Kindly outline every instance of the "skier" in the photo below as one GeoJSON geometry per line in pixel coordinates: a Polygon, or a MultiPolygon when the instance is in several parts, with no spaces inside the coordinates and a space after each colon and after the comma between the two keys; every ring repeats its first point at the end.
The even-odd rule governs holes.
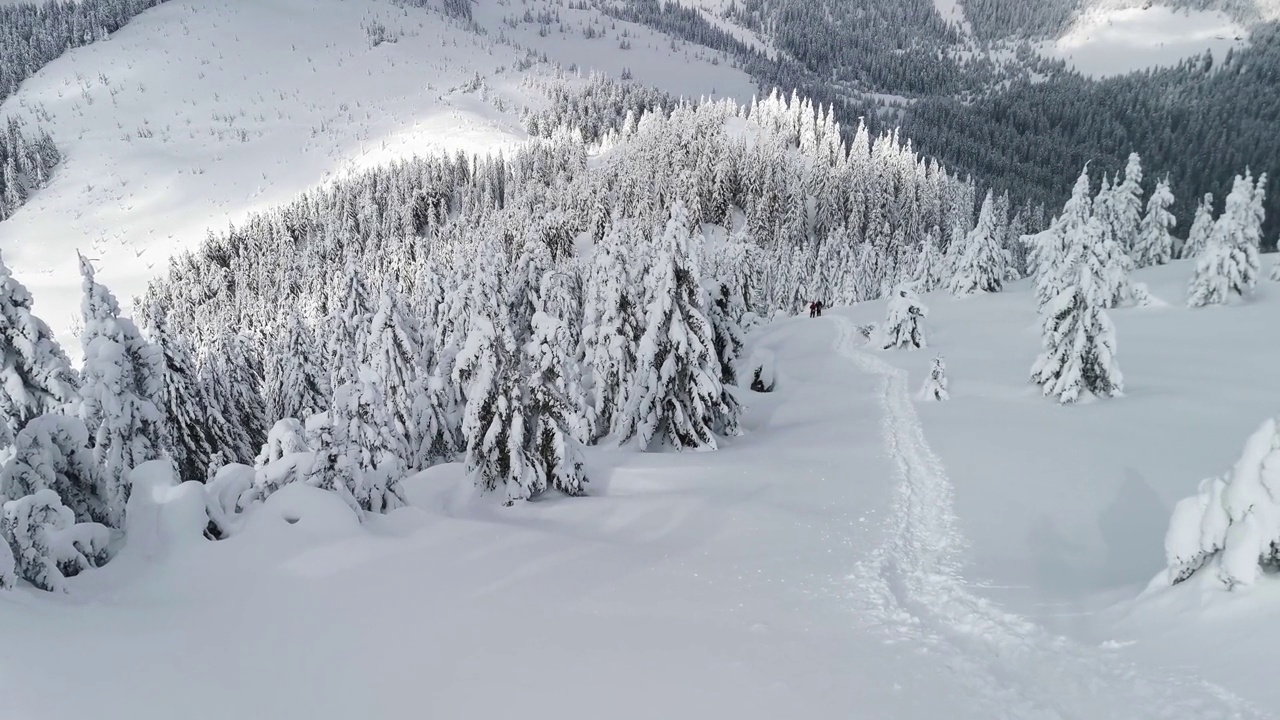
{"type": "Polygon", "coordinates": [[[816,301],[811,301],[809,304],[809,314],[810,318],[814,318],[818,316],[819,312],[818,309],[818,305],[816,301]]]}
{"type": "Polygon", "coordinates": [[[817,317],[821,317],[824,304],[821,300],[814,302],[814,308],[817,317]]]}

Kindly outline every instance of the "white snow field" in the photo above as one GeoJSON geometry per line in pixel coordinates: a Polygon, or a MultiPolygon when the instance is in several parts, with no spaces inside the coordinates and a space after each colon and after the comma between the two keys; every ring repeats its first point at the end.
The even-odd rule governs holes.
{"type": "Polygon", "coordinates": [[[1061,38],[1041,44],[1040,52],[1046,56],[1064,60],[1067,64],[1086,76],[1101,78],[1150,68],[1175,65],[1178,61],[1208,51],[1219,61],[1231,47],[1239,48],[1247,44],[1248,30],[1220,11],[1174,9],[1160,4],[1140,7],[1098,7],[1087,9],[1077,16],[1071,28],[1061,38]]]}
{"type": "Polygon", "coordinates": [[[746,100],[755,87],[746,76],[705,50],[695,53],[650,30],[544,1],[478,4],[476,20],[486,34],[475,33],[429,7],[400,7],[387,0],[173,0],[140,15],[107,40],[66,53],[31,77],[0,108],[0,116],[15,114],[39,122],[52,136],[65,156],[48,187],[0,227],[0,252],[35,296],[37,311],[54,327],[67,350],[78,354],[78,344],[68,331],[80,304],[76,249],[99,260],[99,277],[126,301],[140,293],[173,253],[195,247],[209,231],[242,221],[249,213],[287,202],[306,189],[343,172],[433,150],[493,151],[523,140],[519,111],[546,101],[541,89],[560,71],[543,61],[521,71],[515,63],[540,59],[617,74],[629,67],[637,80],[694,97],[709,90],[746,100]],[[544,38],[537,23],[504,24],[505,18],[521,18],[526,11],[558,10],[565,32],[554,23],[544,38]],[[379,24],[394,41],[373,46],[367,30],[379,24]],[[596,23],[605,35],[587,40],[581,28],[596,23]],[[619,47],[622,32],[629,36],[630,50],[619,47]]]}
{"type": "Polygon", "coordinates": [[[13,720],[269,718],[779,718],[1036,719],[1259,718],[1280,699],[1267,671],[1280,657],[1268,624],[1280,585],[1264,581],[1248,596],[1186,584],[1099,611],[1104,599],[1133,598],[1164,566],[1160,548],[1170,505],[1233,461],[1245,436],[1275,409],[1273,323],[1280,286],[1264,285],[1257,300],[1238,307],[1189,310],[1181,302],[1188,262],[1138,274],[1168,306],[1114,311],[1128,396],[1066,408],[1042,397],[1025,379],[1037,346],[1032,297],[1023,282],[1004,293],[960,299],[930,294],[927,350],[868,350],[855,326],[882,318],[882,301],[834,311],[821,319],[787,318],[753,332],[751,348],[776,359],[776,393],[745,393],[747,434],[713,453],[654,454],[592,449],[588,498],[553,498],[502,509],[494,496],[478,496],[457,465],[440,466],[407,482],[411,506],[361,525],[339,499],[297,484],[273,496],[234,538],[216,543],[201,539],[203,500],[184,488],[140,487],[131,501],[128,546],[109,566],[73,578],[65,598],[22,588],[1,598],[0,696],[13,720]],[[913,397],[935,352],[947,357],[952,400],[925,404],[913,397]],[[1214,632],[1232,617],[1229,647],[1214,632]]]}

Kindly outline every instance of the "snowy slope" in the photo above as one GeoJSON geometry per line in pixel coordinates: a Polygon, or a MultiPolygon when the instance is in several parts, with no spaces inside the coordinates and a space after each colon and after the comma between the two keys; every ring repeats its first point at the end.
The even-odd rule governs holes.
{"type": "Polygon", "coordinates": [[[1150,68],[1172,66],[1181,60],[1208,51],[1220,60],[1230,48],[1241,48],[1247,44],[1248,30],[1223,12],[1203,10],[1178,10],[1159,4],[1139,7],[1099,7],[1085,9],[1061,37],[1040,45],[1040,52],[1049,57],[1060,59],[1086,76],[1101,78],[1150,68]]]}
{"type": "Polygon", "coordinates": [[[65,601],[24,588],[0,599],[7,651],[0,659],[0,692],[17,720],[260,717],[632,717],[1105,718],[1260,718],[1278,699],[1265,669],[1279,659],[1260,622],[1272,617],[1272,583],[1241,599],[1186,584],[1143,604],[1096,609],[1106,597],[1131,597],[1164,565],[1158,550],[1168,505],[1228,463],[1257,419],[1275,412],[1275,393],[1258,392],[1276,343],[1263,332],[1280,301],[1280,286],[1269,285],[1247,306],[1193,311],[1178,302],[1189,264],[1140,273],[1168,306],[1116,312],[1127,397],[1060,408],[1024,381],[1037,341],[1027,287],[964,300],[929,295],[929,351],[868,350],[854,326],[879,319],[883,302],[836,310],[821,320],[785,319],[754,333],[753,344],[777,357],[778,388],[772,395],[747,394],[746,436],[711,454],[645,454],[593,448],[590,496],[499,507],[494,497],[478,497],[457,465],[441,466],[408,481],[411,506],[361,526],[338,499],[299,485],[274,495],[239,536],[214,544],[199,539],[203,514],[182,531],[180,501],[144,519],[153,531],[131,528],[126,552],[105,568],[75,578],[65,601]],[[921,404],[912,398],[934,351],[947,356],[953,399],[921,404]],[[1229,654],[1215,643],[1226,616],[1229,636],[1248,650],[1229,654]]]}
{"type": "Polygon", "coordinates": [[[637,80],[656,83],[675,93],[751,95],[750,81],[726,63],[712,64],[712,53],[672,49],[670,40],[627,23],[615,23],[608,37],[586,40],[574,23],[613,23],[587,11],[559,9],[565,32],[556,27],[544,38],[535,23],[504,24],[506,18],[552,9],[552,3],[480,4],[477,20],[486,30],[477,34],[431,8],[401,7],[387,1],[291,0],[176,0],[144,13],[108,40],[67,53],[28,80],[0,111],[34,116],[51,133],[66,158],[50,185],[0,228],[0,251],[36,296],[37,311],[62,333],[63,346],[76,353],[79,345],[67,333],[79,303],[75,249],[100,260],[100,277],[123,299],[137,295],[173,252],[194,247],[208,232],[242,220],[248,213],[284,202],[334,174],[412,154],[442,149],[483,153],[522,140],[519,111],[540,102],[540,88],[555,78],[555,62],[617,74],[630,67],[637,80]],[[373,46],[368,29],[381,24],[392,41],[373,46]],[[620,50],[617,34],[627,31],[632,49],[620,50]],[[532,59],[549,60],[520,71],[516,62],[532,59]]]}

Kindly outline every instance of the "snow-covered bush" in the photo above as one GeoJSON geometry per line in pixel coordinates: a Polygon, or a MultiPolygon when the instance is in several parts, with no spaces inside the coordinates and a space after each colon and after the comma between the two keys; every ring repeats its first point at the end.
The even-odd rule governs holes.
{"type": "Polygon", "coordinates": [[[77,523],[73,512],[64,506],[56,493],[48,489],[42,489],[31,495],[4,502],[0,529],[12,552],[16,573],[38,588],[53,592],[65,592],[65,579],[106,561],[110,533],[106,527],[97,523],[77,523]]]}
{"type": "Polygon", "coordinates": [[[1227,474],[1202,481],[1197,495],[1182,500],[1175,506],[1166,538],[1167,580],[1171,584],[1182,582],[1197,572],[1213,570],[1215,579],[1228,589],[1250,585],[1256,581],[1263,569],[1280,570],[1280,431],[1274,418],[1264,422],[1246,442],[1241,456],[1227,474]]]}
{"type": "Polygon", "coordinates": [[[882,328],[882,336],[880,346],[885,349],[905,348],[912,349],[926,347],[922,321],[928,314],[928,310],[912,287],[904,284],[895,288],[891,294],[887,307],[887,316],[882,328]]]}
{"type": "Polygon", "coordinates": [[[750,356],[746,365],[747,375],[751,378],[749,387],[752,391],[764,393],[771,392],[775,389],[776,379],[775,357],[772,351],[762,348],[756,348],[750,356]]]}
{"type": "Polygon", "coordinates": [[[941,356],[936,356],[932,362],[930,372],[926,378],[918,395],[919,399],[929,401],[944,401],[949,399],[949,383],[946,373],[946,368],[941,356]]]}
{"type": "Polygon", "coordinates": [[[299,420],[292,418],[285,418],[276,422],[268,433],[266,443],[257,457],[255,463],[255,467],[262,467],[268,464],[279,460],[286,455],[302,452],[308,452],[312,448],[308,445],[305,428],[299,420]]]}

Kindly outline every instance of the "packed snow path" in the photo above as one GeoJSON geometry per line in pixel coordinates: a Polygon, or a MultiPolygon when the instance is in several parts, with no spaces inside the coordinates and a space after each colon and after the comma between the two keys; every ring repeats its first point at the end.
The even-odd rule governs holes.
{"type": "Polygon", "coordinates": [[[963,540],[955,524],[949,479],[924,437],[906,372],[858,348],[858,334],[850,319],[834,316],[838,326],[836,350],[861,370],[880,377],[879,398],[885,447],[897,471],[896,497],[887,524],[885,541],[851,576],[852,596],[892,639],[917,646],[932,662],[950,668],[971,692],[964,704],[975,703],[993,718],[1073,720],[1184,718],[1272,718],[1222,689],[1200,681],[1143,674],[1109,654],[1053,636],[1028,620],[1008,613],[968,591],[958,569],[963,540]]]}

